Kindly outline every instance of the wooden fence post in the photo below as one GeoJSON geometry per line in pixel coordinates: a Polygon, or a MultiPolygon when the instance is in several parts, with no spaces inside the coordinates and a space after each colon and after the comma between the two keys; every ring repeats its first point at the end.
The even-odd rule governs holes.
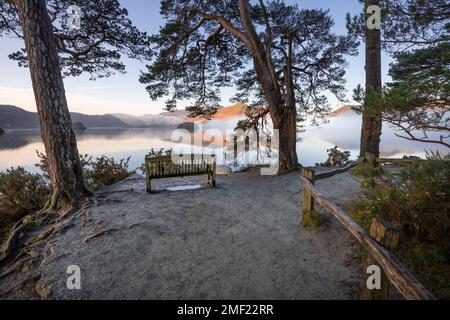
{"type": "MultiPolygon", "coordinates": [[[[303,223],[304,225],[306,221],[311,221],[312,217],[315,208],[314,199],[309,189],[305,187],[304,190],[303,212],[303,223]]],[[[315,183],[315,171],[310,169],[304,169],[303,172],[303,176],[314,185],[315,183]]]]}
{"type": "MultiPolygon", "coordinates": [[[[389,251],[393,251],[396,250],[399,242],[400,230],[391,224],[380,219],[374,219],[371,226],[370,236],[389,251]]],[[[389,290],[390,288],[390,281],[383,270],[380,267],[381,273],[381,288],[369,290],[368,281],[371,274],[366,274],[364,285],[361,298],[364,300],[388,300],[390,296],[389,290]]],[[[378,266],[374,258],[369,255],[367,262],[367,267],[374,266],[378,266]]]]}
{"type": "Polygon", "coordinates": [[[370,167],[370,168],[374,169],[376,166],[376,158],[375,154],[367,152],[365,155],[366,160],[370,167]]]}

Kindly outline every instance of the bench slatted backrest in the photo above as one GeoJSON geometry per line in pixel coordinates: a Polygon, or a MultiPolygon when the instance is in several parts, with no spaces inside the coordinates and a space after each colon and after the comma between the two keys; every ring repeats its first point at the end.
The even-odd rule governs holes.
{"type": "Polygon", "coordinates": [[[193,155],[182,157],[174,162],[171,156],[146,157],[146,170],[150,178],[158,178],[173,177],[193,175],[210,174],[214,172],[216,163],[216,157],[209,155],[193,155]]]}

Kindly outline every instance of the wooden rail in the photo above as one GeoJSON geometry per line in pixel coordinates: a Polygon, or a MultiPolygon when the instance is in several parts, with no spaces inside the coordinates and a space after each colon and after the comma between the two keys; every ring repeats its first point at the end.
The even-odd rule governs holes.
{"type": "Polygon", "coordinates": [[[376,161],[378,163],[383,163],[402,164],[412,164],[424,161],[426,160],[418,159],[403,159],[385,158],[377,158],[376,161]]]}
{"type": "Polygon", "coordinates": [[[341,174],[350,170],[360,164],[365,162],[365,158],[360,158],[360,159],[354,162],[353,162],[342,168],[335,169],[335,170],[318,174],[315,175],[315,179],[316,181],[324,179],[329,178],[336,175],[341,174]]]}
{"type": "Polygon", "coordinates": [[[395,286],[405,299],[412,300],[434,300],[435,298],[405,267],[395,256],[367,233],[363,228],[350,218],[346,212],[337,205],[327,199],[326,196],[317,190],[312,182],[308,180],[311,174],[306,173],[305,177],[301,177],[305,187],[304,214],[310,215],[314,208],[314,200],[316,201],[339,221],[369,252],[372,257],[380,266],[391,283],[395,286]]]}

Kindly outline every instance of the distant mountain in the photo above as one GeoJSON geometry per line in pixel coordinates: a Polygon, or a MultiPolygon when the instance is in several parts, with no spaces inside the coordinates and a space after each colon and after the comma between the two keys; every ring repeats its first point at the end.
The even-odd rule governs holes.
{"type": "Polygon", "coordinates": [[[152,127],[165,126],[176,127],[185,121],[188,113],[183,114],[179,112],[173,113],[166,112],[158,115],[133,116],[124,114],[112,114],[112,116],[120,120],[130,126],[135,127],[152,127]]]}
{"type": "MultiPolygon", "coordinates": [[[[212,118],[211,120],[222,121],[226,121],[234,119],[241,118],[245,117],[246,113],[247,107],[244,102],[240,102],[233,105],[227,107],[219,108],[212,118]]],[[[206,121],[206,119],[201,116],[198,117],[189,119],[189,121],[193,122],[194,121],[206,121]]]]}
{"type": "Polygon", "coordinates": [[[228,107],[222,108],[218,110],[214,117],[215,120],[229,120],[233,118],[235,118],[244,117],[247,109],[247,106],[242,102],[240,102],[236,104],[228,107]]]}
{"type": "MultiPolygon", "coordinates": [[[[173,115],[169,115],[165,113],[158,115],[133,116],[117,114],[95,115],[88,115],[80,113],[71,113],[72,123],[81,123],[88,128],[109,128],[156,127],[175,127],[184,122],[186,118],[181,116],[181,113],[173,115]]],[[[39,129],[40,127],[37,113],[27,111],[15,106],[7,105],[0,105],[0,128],[7,129],[39,129]]]]}
{"type": "Polygon", "coordinates": [[[354,114],[353,106],[349,105],[344,105],[346,106],[341,107],[334,111],[327,114],[328,116],[333,117],[346,115],[350,115],[354,114]]]}
{"type": "MultiPolygon", "coordinates": [[[[172,128],[176,128],[185,123],[197,121],[206,121],[202,118],[188,118],[188,114],[185,110],[180,110],[175,112],[164,112],[158,115],[149,115],[137,116],[122,114],[90,115],[79,113],[71,113],[72,122],[82,124],[88,128],[146,128],[157,127],[162,128],[167,127],[172,128]]],[[[40,127],[37,113],[27,111],[18,107],[10,105],[0,105],[0,128],[7,129],[39,129],[40,127]]],[[[244,103],[240,103],[219,109],[212,120],[225,121],[245,116],[246,107],[244,103]]]]}
{"type": "Polygon", "coordinates": [[[0,105],[0,127],[4,129],[21,128],[35,129],[40,127],[37,115],[36,113],[29,112],[11,105],[0,105]]]}

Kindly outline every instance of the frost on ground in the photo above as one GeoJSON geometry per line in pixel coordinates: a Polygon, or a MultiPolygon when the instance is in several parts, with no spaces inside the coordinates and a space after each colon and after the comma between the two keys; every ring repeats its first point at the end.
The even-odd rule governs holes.
{"type": "MultiPolygon", "coordinates": [[[[275,177],[264,177],[255,172],[246,172],[217,177],[217,188],[206,188],[169,192],[167,188],[180,186],[205,185],[205,177],[159,180],[154,182],[156,194],[145,193],[145,178],[134,176],[116,185],[101,190],[97,195],[101,205],[91,207],[69,228],[63,231],[46,243],[44,250],[47,254],[40,266],[41,276],[38,286],[45,288],[48,299],[358,299],[363,276],[362,269],[350,262],[355,248],[350,235],[334,220],[323,230],[312,234],[301,226],[301,201],[303,197],[303,188],[297,172],[275,177]],[[67,289],[68,266],[79,266],[81,273],[81,290],[67,289]]],[[[317,183],[318,188],[344,207],[360,192],[360,182],[347,173],[317,183]]],[[[6,291],[15,278],[21,277],[23,273],[16,273],[0,281],[0,292],[6,291]]],[[[7,298],[37,298],[30,292],[16,292],[7,298]]]]}

